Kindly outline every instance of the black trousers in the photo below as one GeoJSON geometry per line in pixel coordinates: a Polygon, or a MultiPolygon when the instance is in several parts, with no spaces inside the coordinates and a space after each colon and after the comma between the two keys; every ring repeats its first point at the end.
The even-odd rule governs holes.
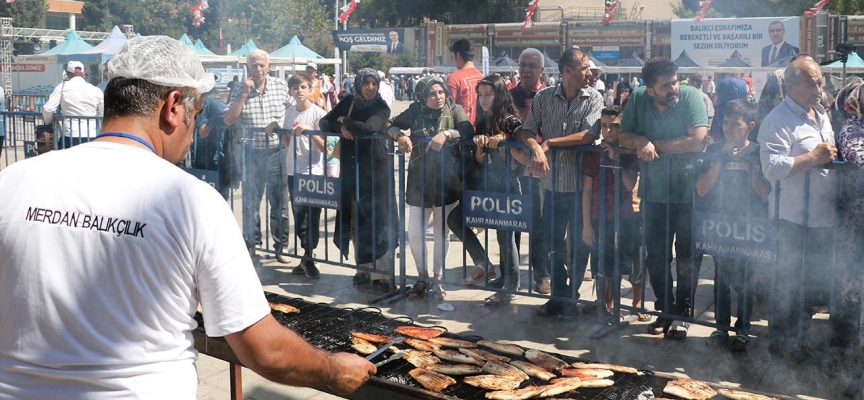
{"type": "Polygon", "coordinates": [[[287,184],[291,199],[291,208],[294,220],[295,233],[300,241],[300,245],[304,250],[304,257],[311,257],[313,251],[318,245],[320,238],[320,224],[321,208],[306,206],[296,206],[294,203],[294,175],[287,175],[287,184]]]}
{"type": "Polygon", "coordinates": [[[646,261],[650,282],[656,297],[655,310],[680,315],[688,314],[692,310],[694,294],[698,277],[699,268],[693,261],[691,238],[692,204],[678,204],[656,203],[643,201],[642,205],[646,220],[645,233],[646,261]],[[673,282],[671,268],[673,242],[675,250],[677,283],[673,294],[673,282]]]}

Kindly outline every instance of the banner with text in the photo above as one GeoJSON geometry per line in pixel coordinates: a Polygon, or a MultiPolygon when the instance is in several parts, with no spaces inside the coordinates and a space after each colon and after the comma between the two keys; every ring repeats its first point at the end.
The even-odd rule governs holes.
{"type": "Polygon", "coordinates": [[[466,226],[516,231],[530,232],[532,228],[532,201],[530,195],[524,195],[479,191],[471,191],[465,190],[463,196],[463,215],[466,226]]]}
{"type": "Polygon", "coordinates": [[[377,29],[373,30],[336,30],[332,31],[334,42],[341,51],[372,52],[398,54],[404,52],[404,46],[403,39],[405,36],[404,29],[377,29]]]}
{"type": "Polygon", "coordinates": [[[692,229],[693,251],[697,253],[764,263],[770,263],[776,261],[776,222],[768,219],[708,213],[693,211],[692,216],[692,229]]]}
{"type": "Polygon", "coordinates": [[[321,176],[312,175],[294,174],[294,192],[292,200],[295,207],[306,206],[318,208],[324,208],[339,209],[341,197],[341,180],[338,178],[332,178],[321,176]]]}
{"type": "Polygon", "coordinates": [[[725,18],[705,19],[696,24],[692,19],[677,19],[672,21],[671,34],[672,58],[677,58],[685,50],[691,59],[701,66],[710,67],[721,66],[728,61],[735,51],[739,52],[743,61],[753,67],[766,67],[773,63],[796,54],[800,52],[800,25],[799,17],[780,17],[776,18],[725,18]]]}

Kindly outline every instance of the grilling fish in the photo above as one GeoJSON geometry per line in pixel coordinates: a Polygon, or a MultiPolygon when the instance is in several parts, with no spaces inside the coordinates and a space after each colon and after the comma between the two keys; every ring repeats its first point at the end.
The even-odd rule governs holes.
{"type": "Polygon", "coordinates": [[[601,379],[610,377],[614,375],[613,371],[605,369],[589,369],[562,369],[558,371],[562,376],[567,377],[577,377],[584,380],[587,379],[601,379]]]}
{"type": "Polygon", "coordinates": [[[285,313],[298,313],[299,309],[290,305],[282,303],[275,303],[269,302],[269,307],[270,305],[271,310],[279,311],[285,313]]]}
{"type": "Polygon", "coordinates": [[[419,351],[415,350],[407,350],[402,359],[416,367],[422,368],[429,365],[438,364],[442,361],[439,358],[434,356],[428,352],[419,351]]]}
{"type": "Polygon", "coordinates": [[[581,388],[605,388],[613,386],[615,383],[615,381],[608,379],[583,379],[581,388]]]}
{"type": "Polygon", "coordinates": [[[407,336],[419,339],[428,340],[432,338],[437,337],[444,333],[446,331],[442,328],[431,328],[415,326],[407,326],[399,326],[393,330],[401,335],[407,336]]]}
{"type": "Polygon", "coordinates": [[[424,387],[429,390],[437,393],[440,392],[450,385],[456,384],[456,381],[451,377],[421,368],[416,368],[409,371],[409,375],[412,377],[424,387]]]}
{"type": "Polygon", "coordinates": [[[498,361],[506,363],[510,363],[511,359],[507,357],[498,355],[481,349],[472,349],[460,348],[459,352],[485,361],[490,360],[498,361]]]}
{"type": "Polygon", "coordinates": [[[668,381],[662,392],[689,400],[699,400],[710,399],[718,394],[705,382],[694,380],[681,378],[676,380],[668,381]]]}
{"type": "Polygon", "coordinates": [[[515,345],[509,344],[488,340],[479,340],[477,344],[505,354],[518,356],[522,356],[524,352],[521,348],[515,345]]]}
{"type": "Polygon", "coordinates": [[[530,386],[522,389],[489,392],[485,394],[485,398],[492,400],[522,400],[534,398],[540,394],[544,390],[540,387],[534,386],[530,386]]]}
{"type": "Polygon", "coordinates": [[[547,381],[556,377],[556,375],[542,368],[537,365],[527,362],[523,361],[512,361],[510,364],[518,368],[530,376],[547,381]]]}
{"type": "Polygon", "coordinates": [[[483,361],[467,355],[451,350],[436,350],[432,353],[437,357],[449,361],[458,363],[471,364],[481,366],[483,365],[483,361]]]}
{"type": "Polygon", "coordinates": [[[643,374],[634,368],[612,364],[592,363],[581,363],[577,362],[572,364],[573,367],[577,369],[604,369],[624,373],[641,375],[643,374]]]}
{"type": "Polygon", "coordinates": [[[556,371],[564,368],[568,368],[570,365],[562,360],[538,350],[532,349],[525,351],[524,356],[533,363],[549,371],[556,371]]]}
{"type": "Polygon", "coordinates": [[[529,376],[519,369],[511,365],[491,360],[483,364],[483,371],[487,372],[494,375],[510,377],[517,380],[522,381],[528,380],[529,376]]]}
{"type": "Polygon", "coordinates": [[[394,337],[375,334],[360,332],[351,332],[352,336],[360,338],[373,343],[380,343],[385,344],[391,341],[394,337]]]}
{"type": "Polygon", "coordinates": [[[429,339],[429,342],[437,344],[444,347],[457,348],[476,348],[478,344],[468,341],[462,340],[443,337],[438,337],[429,339]]]}
{"type": "Polygon", "coordinates": [[[582,379],[576,378],[560,378],[555,380],[550,385],[540,386],[541,392],[538,396],[541,397],[548,397],[570,392],[580,388],[580,387],[584,387],[582,379]]]}
{"type": "Polygon", "coordinates": [[[351,344],[352,342],[351,348],[359,353],[364,355],[368,355],[374,353],[377,349],[377,347],[371,343],[363,339],[356,337],[351,337],[351,344]]]}
{"type": "Polygon", "coordinates": [[[417,350],[424,351],[429,351],[429,352],[440,349],[441,345],[427,341],[422,340],[418,339],[409,339],[404,339],[404,343],[412,347],[417,350]]]}
{"type": "Polygon", "coordinates": [[[476,365],[460,364],[452,365],[454,364],[435,364],[424,367],[427,369],[441,374],[448,375],[474,375],[479,374],[483,372],[482,368],[476,365]]]}
{"type": "Polygon", "coordinates": [[[723,396],[730,399],[737,400],[777,400],[777,398],[752,393],[739,390],[731,389],[719,389],[718,392],[723,396]]]}
{"type": "Polygon", "coordinates": [[[478,375],[476,376],[468,376],[463,378],[463,383],[473,386],[489,390],[501,391],[510,390],[514,390],[518,388],[521,382],[507,377],[492,375],[478,375]]]}

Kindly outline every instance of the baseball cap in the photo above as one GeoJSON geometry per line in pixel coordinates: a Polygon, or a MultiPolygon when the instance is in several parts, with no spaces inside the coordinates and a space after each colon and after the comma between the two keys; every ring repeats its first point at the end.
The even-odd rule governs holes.
{"type": "Polygon", "coordinates": [[[589,69],[593,71],[596,70],[603,71],[602,68],[598,67],[593,61],[589,59],[589,69]]]}
{"type": "Polygon", "coordinates": [[[317,64],[315,63],[309,62],[311,63],[307,63],[306,68],[311,68],[317,71],[318,69],[317,64]]]}
{"type": "Polygon", "coordinates": [[[84,66],[82,62],[78,61],[69,61],[67,64],[66,71],[70,73],[75,73],[76,69],[80,69],[83,73],[84,69],[84,66]]]}

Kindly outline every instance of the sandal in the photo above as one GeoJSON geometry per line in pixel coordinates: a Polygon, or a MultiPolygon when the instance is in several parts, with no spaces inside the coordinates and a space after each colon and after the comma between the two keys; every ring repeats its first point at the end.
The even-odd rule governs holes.
{"type": "Polygon", "coordinates": [[[561,305],[552,301],[550,301],[542,305],[537,308],[536,312],[538,316],[547,317],[556,317],[561,313],[562,307],[561,305]]]}
{"type": "Polygon", "coordinates": [[[496,306],[507,305],[512,301],[513,297],[512,295],[504,293],[497,293],[490,296],[483,301],[486,306],[496,306]]]}
{"type": "Polygon", "coordinates": [[[491,271],[489,271],[490,267],[487,265],[485,268],[478,265],[472,272],[472,276],[475,271],[479,270],[483,273],[478,277],[474,278],[470,275],[466,278],[460,282],[464,285],[473,285],[484,284],[487,274],[491,282],[497,275],[494,266],[491,267],[491,271]]]}
{"type": "Polygon", "coordinates": [[[639,313],[637,317],[637,320],[641,322],[646,322],[651,320],[651,315],[649,314],[643,313],[639,313]]]}
{"type": "Polygon", "coordinates": [[[356,273],[352,280],[354,286],[357,286],[369,284],[371,282],[371,278],[370,273],[366,272],[360,272],[356,273]]]}
{"type": "Polygon", "coordinates": [[[658,317],[655,321],[648,325],[647,330],[648,333],[656,335],[664,335],[668,332],[670,327],[671,321],[666,319],[662,317],[658,317]]]}
{"type": "Polygon", "coordinates": [[[666,333],[666,338],[672,340],[682,340],[686,339],[690,324],[686,322],[678,320],[676,320],[671,323],[666,333]]]}
{"type": "Polygon", "coordinates": [[[726,345],[729,339],[728,333],[718,330],[714,330],[707,339],[706,344],[710,346],[717,347],[721,347],[726,345]]]}
{"type": "Polygon", "coordinates": [[[384,292],[391,292],[393,288],[393,285],[389,280],[385,279],[379,279],[372,281],[372,285],[373,289],[384,292]]]}
{"type": "Polygon", "coordinates": [[[745,334],[737,334],[729,343],[729,347],[730,351],[737,352],[744,352],[747,348],[750,343],[750,338],[745,334]]]}
{"type": "Polygon", "coordinates": [[[407,294],[408,299],[419,299],[424,298],[428,287],[426,282],[419,279],[407,294]]]}

